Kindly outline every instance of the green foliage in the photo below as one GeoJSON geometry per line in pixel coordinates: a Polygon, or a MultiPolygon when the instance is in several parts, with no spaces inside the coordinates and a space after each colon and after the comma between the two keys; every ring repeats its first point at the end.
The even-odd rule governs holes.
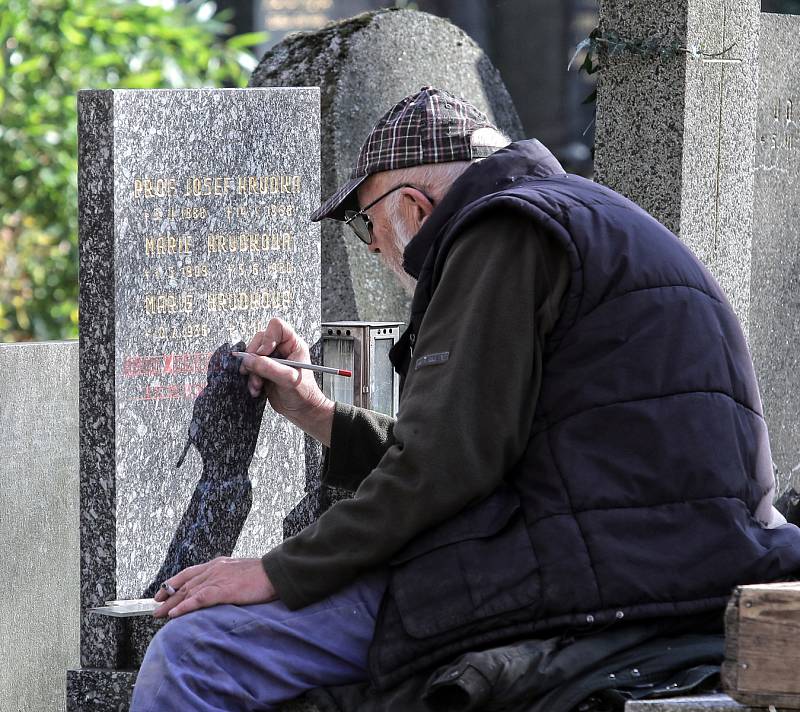
{"type": "Polygon", "coordinates": [[[222,41],[217,36],[228,33],[224,14],[215,15],[215,4],[199,0],[174,6],[174,0],[152,0],[140,3],[117,0],[0,0],[0,341],[76,338],[78,321],[77,214],[77,90],[84,88],[165,88],[211,86],[244,86],[256,60],[247,48],[265,41],[264,33],[253,33],[222,41]]]}

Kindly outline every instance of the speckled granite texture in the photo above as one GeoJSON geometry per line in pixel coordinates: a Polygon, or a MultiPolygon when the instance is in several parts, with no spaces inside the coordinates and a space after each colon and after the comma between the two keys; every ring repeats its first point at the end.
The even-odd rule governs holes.
{"type": "MultiPolygon", "coordinates": [[[[326,197],[348,178],[364,138],[378,118],[403,97],[429,84],[445,88],[472,101],[515,139],[522,138],[521,124],[501,77],[477,44],[459,29],[444,19],[415,11],[401,10],[362,14],[311,33],[297,33],[285,39],[266,54],[250,79],[250,86],[319,86],[322,93],[322,193],[326,197]]],[[[391,275],[342,224],[327,220],[322,224],[322,321],[354,320],[401,321],[407,320],[408,298],[391,275]]]]}
{"type": "Polygon", "coordinates": [[[68,670],[67,675],[67,712],[128,712],[131,696],[136,677],[136,672],[132,670],[110,670],[86,668],[79,670],[68,670]]]}
{"type": "Polygon", "coordinates": [[[646,0],[600,0],[601,28],[631,39],[658,38],[667,43],[675,40],[685,47],[700,46],[705,52],[716,53],[736,44],[729,56],[742,60],[740,64],[712,64],[689,58],[686,54],[663,59],[626,53],[604,59],[598,87],[595,170],[597,179],[637,202],[680,236],[709,268],[721,284],[747,332],[749,316],[753,188],[752,160],[757,95],[760,3],[756,0],[667,0],[657,3],[646,0]]]}
{"type": "Polygon", "coordinates": [[[0,431],[3,435],[0,450],[0,539],[4,553],[0,576],[0,711],[33,710],[64,711],[64,669],[78,664],[79,644],[79,587],[78,484],[78,343],[73,341],[0,345],[0,431]]]}
{"type": "MultiPolygon", "coordinates": [[[[192,447],[181,469],[174,468],[184,446],[195,395],[205,383],[208,358],[219,344],[248,339],[274,315],[287,319],[309,343],[318,341],[320,319],[319,228],[307,221],[319,197],[319,91],[315,88],[293,89],[124,91],[80,92],[79,101],[80,308],[81,600],[84,609],[112,598],[139,598],[158,570],[202,470],[200,456],[192,447]]],[[[249,471],[253,502],[233,553],[238,556],[259,556],[282,539],[282,519],[306,491],[305,442],[301,431],[267,411],[249,471]]],[[[129,636],[121,622],[86,613],[82,618],[81,663],[88,668],[123,668],[130,664],[129,636]]]]}
{"type": "Polygon", "coordinates": [[[800,34],[800,16],[762,14],[761,33],[760,89],[758,101],[750,343],[759,378],[770,435],[773,457],[779,472],[779,493],[791,485],[800,490],[800,417],[800,390],[797,385],[800,362],[797,346],[800,341],[800,224],[800,97],[800,60],[796,51],[800,34]]]}
{"type": "Polygon", "coordinates": [[[625,712],[760,712],[754,709],[739,704],[726,695],[718,694],[702,696],[689,696],[680,698],[630,702],[626,703],[625,712]]]}

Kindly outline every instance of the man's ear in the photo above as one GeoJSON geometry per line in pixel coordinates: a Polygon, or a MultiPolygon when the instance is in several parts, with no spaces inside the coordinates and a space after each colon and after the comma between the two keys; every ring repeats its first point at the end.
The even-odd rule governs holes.
{"type": "Polygon", "coordinates": [[[406,217],[411,224],[417,231],[433,211],[434,206],[428,198],[420,191],[414,188],[402,188],[403,198],[403,208],[406,213],[406,217]]]}

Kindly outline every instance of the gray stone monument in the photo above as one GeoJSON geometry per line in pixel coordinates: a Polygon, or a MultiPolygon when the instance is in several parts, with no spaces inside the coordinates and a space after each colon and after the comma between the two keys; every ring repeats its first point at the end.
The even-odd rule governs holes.
{"type": "Polygon", "coordinates": [[[697,47],[712,55],[735,45],[726,56],[740,60],[734,63],[711,62],[685,54],[663,58],[623,53],[605,58],[598,82],[595,167],[597,180],[633,199],[676,233],[710,269],[727,294],[747,334],[750,308],[750,270],[753,202],[752,139],[756,111],[759,50],[759,3],[752,0],[668,0],[656,3],[645,0],[600,0],[600,21],[602,30],[633,40],[675,42],[685,48],[697,47]]]}
{"type": "Polygon", "coordinates": [[[797,122],[800,111],[800,60],[800,17],[761,13],[758,0],[706,2],[697,0],[673,0],[655,5],[643,0],[601,0],[601,28],[633,40],[653,38],[714,54],[728,50],[722,58],[693,58],[687,53],[664,58],[644,57],[626,52],[604,58],[598,90],[596,162],[597,179],[636,200],[677,233],[709,267],[724,288],[746,331],[756,367],[778,475],[778,493],[800,486],[800,422],[798,418],[797,355],[795,345],[800,335],[800,262],[797,258],[800,152],[797,122]]]}
{"type": "Polygon", "coordinates": [[[761,15],[761,52],[756,141],[754,221],[751,286],[750,344],[757,370],[769,427],[773,458],[779,473],[779,493],[792,486],[800,490],[800,340],[800,151],[800,56],[800,16],[765,14],[761,15]]]}
{"type": "Polygon", "coordinates": [[[79,94],[80,328],[81,670],[69,673],[70,708],[128,695],[133,676],[122,671],[137,667],[153,629],[142,619],[132,623],[98,616],[86,610],[110,600],[148,596],[166,571],[221,554],[257,558],[282,539],[282,520],[307,490],[304,434],[267,408],[247,480],[226,483],[208,502],[197,503],[205,475],[199,454],[192,446],[179,470],[175,467],[184,450],[195,397],[206,383],[208,359],[220,344],[246,341],[275,315],[287,319],[310,344],[318,340],[320,323],[319,228],[307,219],[319,201],[319,91],[315,88],[230,90],[86,91],[79,94]],[[204,514],[204,544],[188,554],[179,539],[193,523],[198,505],[204,514]]]}
{"type": "MultiPolygon", "coordinates": [[[[481,49],[464,32],[443,19],[415,11],[401,10],[363,14],[331,25],[317,32],[292,35],[266,54],[250,79],[250,86],[320,86],[322,106],[322,195],[330,195],[349,175],[362,142],[375,121],[401,98],[431,84],[465,97],[489,115],[497,125],[515,139],[523,137],[520,122],[501,78],[481,49]]],[[[385,267],[340,224],[323,220],[322,231],[322,320],[404,321],[408,315],[408,298],[385,267]]]]}
{"type": "Polygon", "coordinates": [[[79,606],[78,465],[78,343],[70,341],[0,345],[0,431],[3,435],[0,451],[0,539],[5,554],[0,572],[0,709],[9,712],[41,710],[60,712],[65,709],[64,670],[79,663],[79,606]]]}

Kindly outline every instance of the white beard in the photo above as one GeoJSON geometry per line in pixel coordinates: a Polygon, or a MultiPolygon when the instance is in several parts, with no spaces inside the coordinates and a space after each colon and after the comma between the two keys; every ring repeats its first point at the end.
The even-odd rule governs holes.
{"type": "Polygon", "coordinates": [[[408,244],[415,235],[396,214],[390,217],[390,222],[393,234],[390,249],[380,253],[384,263],[393,273],[406,293],[410,296],[414,293],[416,286],[416,280],[403,269],[403,252],[408,244]]]}

